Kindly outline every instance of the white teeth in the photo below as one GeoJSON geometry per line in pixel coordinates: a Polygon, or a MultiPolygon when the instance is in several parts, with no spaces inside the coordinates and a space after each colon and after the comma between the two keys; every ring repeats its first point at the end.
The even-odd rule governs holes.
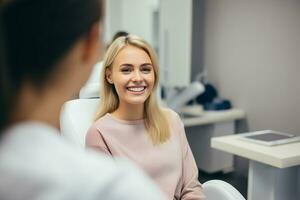
{"type": "Polygon", "coordinates": [[[139,92],[144,90],[144,87],[135,87],[133,88],[128,88],[128,90],[136,92],[139,92]]]}

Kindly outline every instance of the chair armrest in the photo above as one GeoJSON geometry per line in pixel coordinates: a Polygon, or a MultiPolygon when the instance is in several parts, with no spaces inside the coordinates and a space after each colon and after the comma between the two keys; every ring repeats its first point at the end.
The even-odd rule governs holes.
{"type": "Polygon", "coordinates": [[[237,190],[231,185],[230,184],[220,180],[212,180],[205,182],[203,185],[203,190],[207,200],[221,200],[219,199],[226,200],[245,200],[245,198],[241,195],[239,191],[237,190]]]}

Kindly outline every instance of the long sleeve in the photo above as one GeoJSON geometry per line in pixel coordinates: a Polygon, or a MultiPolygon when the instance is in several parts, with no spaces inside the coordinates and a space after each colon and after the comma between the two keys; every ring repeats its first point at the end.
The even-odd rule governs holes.
{"type": "Polygon", "coordinates": [[[203,192],[202,186],[198,180],[198,169],[193,155],[190,147],[187,140],[185,132],[183,122],[179,119],[178,118],[180,136],[182,147],[183,157],[182,162],[183,160],[182,166],[181,189],[180,199],[183,200],[201,200],[205,199],[203,192]]]}
{"type": "Polygon", "coordinates": [[[100,151],[109,155],[111,155],[111,153],[106,143],[106,142],[103,137],[102,137],[100,132],[94,124],[93,126],[91,126],[86,135],[85,142],[86,147],[89,148],[93,149],[97,151],[100,151]]]}

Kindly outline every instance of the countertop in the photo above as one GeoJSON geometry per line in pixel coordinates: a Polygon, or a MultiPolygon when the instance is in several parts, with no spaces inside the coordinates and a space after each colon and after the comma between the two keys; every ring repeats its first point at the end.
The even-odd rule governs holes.
{"type": "Polygon", "coordinates": [[[300,164],[300,142],[296,142],[274,146],[266,146],[246,141],[239,139],[239,134],[233,135],[211,138],[211,147],[230,153],[243,157],[253,160],[266,164],[279,168],[283,168],[295,166],[300,164]]]}
{"type": "Polygon", "coordinates": [[[218,111],[204,111],[200,113],[199,112],[199,116],[197,116],[197,113],[185,113],[188,114],[195,115],[191,117],[187,117],[183,116],[181,118],[185,126],[187,127],[191,126],[204,125],[221,122],[232,121],[245,118],[245,111],[241,109],[233,108],[233,109],[218,111]]]}

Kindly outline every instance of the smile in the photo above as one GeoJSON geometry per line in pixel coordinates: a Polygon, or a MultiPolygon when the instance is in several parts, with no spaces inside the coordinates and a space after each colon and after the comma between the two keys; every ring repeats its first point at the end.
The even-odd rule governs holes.
{"type": "Polygon", "coordinates": [[[140,87],[127,87],[127,91],[128,90],[131,92],[135,92],[140,93],[138,92],[142,92],[147,88],[144,86],[140,87]]]}

